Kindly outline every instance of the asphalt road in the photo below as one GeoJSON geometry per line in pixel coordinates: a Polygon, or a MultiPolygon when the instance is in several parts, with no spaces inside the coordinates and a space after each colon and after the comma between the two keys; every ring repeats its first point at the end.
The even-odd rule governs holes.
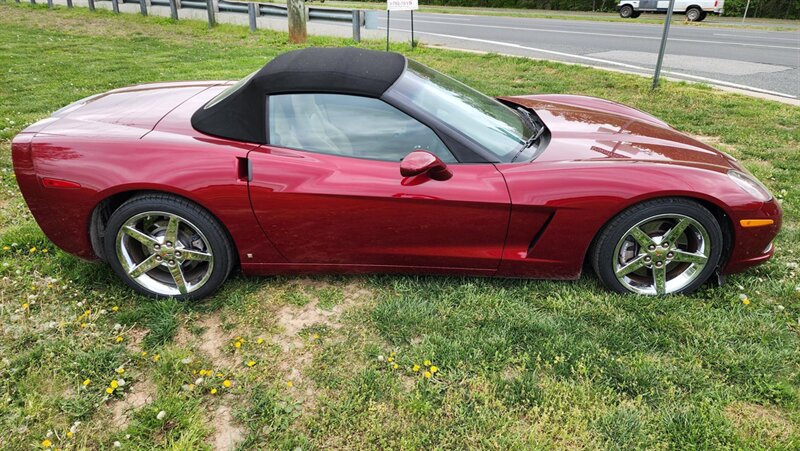
{"type": "MultiPolygon", "coordinates": [[[[519,55],[586,64],[633,72],[653,74],[662,31],[662,25],[636,23],[635,19],[629,23],[442,14],[414,13],[415,38],[425,43],[459,48],[519,55]]],[[[758,29],[684,26],[672,25],[670,32],[664,64],[664,76],[701,82],[792,98],[800,98],[800,31],[769,31],[758,29]]],[[[409,32],[411,23],[409,12],[392,12],[391,19],[391,32],[409,32]]],[[[386,13],[379,12],[379,29],[386,29],[386,13]]]]}

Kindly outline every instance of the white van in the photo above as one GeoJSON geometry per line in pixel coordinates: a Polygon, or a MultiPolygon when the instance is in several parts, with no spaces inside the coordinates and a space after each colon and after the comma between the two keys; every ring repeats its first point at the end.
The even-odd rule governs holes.
{"type": "MultiPolygon", "coordinates": [[[[723,13],[724,0],[675,0],[674,13],[685,13],[688,21],[703,21],[709,13],[719,15],[723,13]]],[[[668,9],[670,0],[621,0],[617,7],[622,18],[637,18],[643,12],[666,13],[668,9]]]]}

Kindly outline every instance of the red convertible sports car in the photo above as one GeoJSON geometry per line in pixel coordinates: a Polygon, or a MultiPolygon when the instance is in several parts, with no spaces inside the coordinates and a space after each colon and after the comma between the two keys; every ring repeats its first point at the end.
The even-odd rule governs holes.
{"type": "Polygon", "coordinates": [[[360,272],[461,274],[532,278],[577,279],[585,265],[592,266],[603,283],[614,291],[656,295],[691,292],[707,281],[767,261],[774,253],[772,242],[780,228],[781,210],[767,189],[733,158],[679,132],[646,113],[613,102],[581,96],[543,95],[491,98],[402,55],[351,48],[312,48],[283,54],[239,82],[214,81],[149,84],[114,90],[75,102],[25,129],[13,141],[13,159],[17,180],[30,209],[46,235],[63,250],[84,258],[105,260],[127,284],[145,295],[201,298],[219,287],[236,265],[249,274],[360,272]]]}

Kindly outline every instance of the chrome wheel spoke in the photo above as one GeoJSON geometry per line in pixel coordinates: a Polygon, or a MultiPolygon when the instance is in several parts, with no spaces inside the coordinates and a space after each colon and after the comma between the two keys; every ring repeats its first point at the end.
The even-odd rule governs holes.
{"type": "Polygon", "coordinates": [[[150,247],[158,243],[157,239],[138,230],[131,226],[126,225],[122,229],[125,234],[130,237],[134,239],[144,245],[150,247]]]}
{"type": "Polygon", "coordinates": [[[160,262],[156,259],[156,255],[151,255],[134,267],[129,269],[128,272],[129,276],[135,279],[136,278],[153,269],[160,265],[160,262]]]}
{"type": "Polygon", "coordinates": [[[182,270],[180,264],[169,265],[169,271],[180,293],[184,294],[188,293],[187,284],[182,270]]]}
{"type": "Polygon", "coordinates": [[[629,234],[640,246],[645,248],[651,245],[655,244],[651,237],[644,232],[640,227],[635,227],[630,230],[629,234]]]}
{"type": "Polygon", "coordinates": [[[180,249],[181,254],[182,258],[186,261],[212,261],[212,254],[210,253],[194,250],[184,249],[180,249]]]}
{"type": "Polygon", "coordinates": [[[709,258],[707,256],[700,253],[694,253],[677,250],[672,251],[674,255],[671,261],[678,262],[684,262],[688,263],[705,264],[709,258]]]}
{"type": "Polygon", "coordinates": [[[662,295],[666,293],[666,265],[658,267],[653,266],[652,270],[653,274],[653,281],[656,293],[657,294],[662,295]]]}
{"type": "Polygon", "coordinates": [[[168,242],[173,244],[177,243],[178,239],[178,231],[180,223],[180,219],[176,216],[170,215],[168,223],[166,227],[164,238],[165,242],[168,242]]]}
{"type": "Polygon", "coordinates": [[[635,271],[645,267],[645,255],[640,255],[620,268],[616,270],[616,277],[623,277],[635,271]]]}
{"type": "Polygon", "coordinates": [[[677,224],[670,229],[667,233],[663,235],[662,242],[666,242],[672,244],[683,234],[686,229],[691,223],[690,219],[685,218],[680,220],[679,220],[677,224]]]}

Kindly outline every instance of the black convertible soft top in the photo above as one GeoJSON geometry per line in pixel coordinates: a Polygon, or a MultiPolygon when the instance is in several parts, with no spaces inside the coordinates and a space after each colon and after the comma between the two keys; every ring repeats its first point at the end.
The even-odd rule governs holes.
{"type": "Polygon", "coordinates": [[[213,99],[193,114],[191,124],[198,131],[215,136],[242,141],[266,143],[266,96],[274,94],[300,93],[305,92],[347,94],[378,98],[400,77],[406,66],[406,58],[399,54],[346,47],[342,48],[311,48],[284,53],[275,58],[254,74],[233,92],[222,100],[213,99]]]}

